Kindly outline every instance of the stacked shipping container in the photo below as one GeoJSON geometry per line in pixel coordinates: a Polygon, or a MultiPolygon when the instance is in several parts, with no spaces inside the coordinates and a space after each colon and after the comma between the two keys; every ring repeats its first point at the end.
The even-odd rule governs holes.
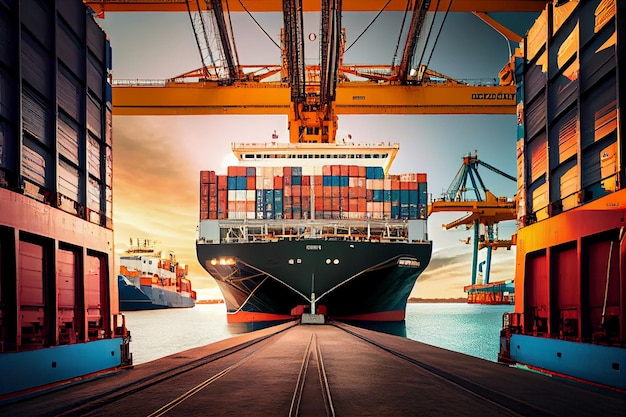
{"type": "Polygon", "coordinates": [[[427,174],[384,175],[383,168],[351,165],[323,165],[319,174],[303,175],[303,167],[258,167],[232,166],[228,168],[228,175],[216,175],[215,171],[200,171],[200,219],[283,219],[287,220],[314,219],[393,220],[425,219],[427,215],[427,174]]]}
{"type": "Polygon", "coordinates": [[[542,220],[614,192],[620,188],[619,174],[620,144],[617,132],[618,114],[616,58],[615,1],[605,0],[579,8],[580,18],[570,17],[579,4],[574,2],[545,10],[530,30],[524,44],[524,56],[516,59],[516,80],[522,80],[517,87],[518,113],[518,217],[522,226],[542,220]]]}

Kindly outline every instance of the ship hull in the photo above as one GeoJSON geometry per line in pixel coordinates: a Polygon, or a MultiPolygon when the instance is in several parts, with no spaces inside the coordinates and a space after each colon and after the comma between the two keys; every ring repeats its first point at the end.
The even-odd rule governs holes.
{"type": "Polygon", "coordinates": [[[296,318],[304,312],[310,312],[311,300],[315,301],[316,311],[334,319],[368,321],[401,321],[405,319],[406,302],[417,279],[430,261],[432,246],[430,242],[410,243],[386,243],[337,240],[308,239],[304,240],[282,240],[271,242],[245,243],[197,244],[198,261],[216,280],[225,300],[229,322],[249,322],[287,320],[296,318]]]}
{"type": "Polygon", "coordinates": [[[119,274],[118,279],[119,301],[120,311],[126,311],[149,310],[173,308],[190,308],[195,306],[195,302],[192,298],[170,290],[142,285],[139,288],[119,274]]]}

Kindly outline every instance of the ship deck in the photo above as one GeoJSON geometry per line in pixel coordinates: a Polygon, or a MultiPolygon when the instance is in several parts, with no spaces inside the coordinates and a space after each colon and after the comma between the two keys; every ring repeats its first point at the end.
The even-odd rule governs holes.
{"type": "Polygon", "coordinates": [[[395,416],[418,415],[492,416],[515,415],[538,416],[623,416],[626,400],[624,393],[526,371],[398,337],[341,324],[321,325],[297,325],[293,322],[242,335],[160,359],[83,383],[60,387],[38,396],[2,404],[2,414],[15,416],[38,415],[161,415],[167,413],[182,415],[376,415],[395,416]]]}

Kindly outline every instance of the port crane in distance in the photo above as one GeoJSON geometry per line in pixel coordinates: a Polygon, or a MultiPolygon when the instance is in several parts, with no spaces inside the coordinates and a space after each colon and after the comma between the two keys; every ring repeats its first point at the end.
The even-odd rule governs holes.
{"type": "MultiPolygon", "coordinates": [[[[113,112],[117,115],[220,115],[287,114],[291,142],[335,142],[338,114],[516,114],[515,86],[511,79],[478,85],[453,79],[421,65],[412,67],[427,12],[472,11],[489,23],[486,11],[541,11],[548,1],[448,1],[434,2],[427,0],[408,1],[411,15],[406,43],[398,65],[349,65],[344,63],[345,37],[341,24],[341,11],[380,11],[386,2],[346,0],[321,0],[246,1],[244,11],[271,11],[283,13],[284,24],[281,34],[281,63],[277,65],[239,65],[236,61],[236,45],[224,18],[224,11],[243,11],[243,4],[225,3],[221,0],[176,0],[165,2],[153,0],[85,0],[85,4],[97,11],[185,11],[192,15],[202,13],[210,15],[219,39],[218,60],[203,60],[203,67],[165,80],[148,82],[116,80],[113,89],[113,112]],[[303,29],[301,13],[320,10],[322,16],[319,35],[321,64],[305,66],[303,56],[303,29]]],[[[199,50],[206,50],[206,33],[201,25],[193,25],[199,50]]],[[[406,10],[407,2],[392,0],[384,10],[406,10]]]]}
{"type": "Polygon", "coordinates": [[[441,198],[431,202],[428,207],[428,214],[435,212],[464,212],[468,214],[464,217],[443,225],[446,230],[462,226],[473,227],[474,236],[464,243],[473,243],[472,273],[471,284],[463,289],[468,293],[468,302],[495,303],[503,301],[502,294],[513,289],[512,282],[497,282],[489,283],[492,251],[498,248],[510,249],[515,243],[515,235],[509,240],[499,240],[495,231],[499,222],[516,219],[516,200],[510,200],[506,197],[497,197],[487,189],[478,171],[478,166],[482,166],[512,181],[516,181],[515,177],[508,174],[479,159],[476,152],[463,156],[463,162],[447,191],[443,193],[441,198]],[[478,251],[487,247],[487,256],[484,264],[483,283],[477,284],[478,251]],[[468,200],[467,195],[470,190],[474,192],[475,198],[468,200]],[[485,234],[480,236],[480,228],[481,224],[485,230],[485,234]]]}

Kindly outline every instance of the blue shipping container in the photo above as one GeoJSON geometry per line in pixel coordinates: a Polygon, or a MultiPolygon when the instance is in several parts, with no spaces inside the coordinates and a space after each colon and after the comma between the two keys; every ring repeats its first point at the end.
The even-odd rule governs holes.
{"type": "Polygon", "coordinates": [[[228,176],[227,180],[227,184],[228,190],[237,190],[237,177],[232,176],[228,176]]]}
{"type": "Polygon", "coordinates": [[[300,176],[292,176],[292,186],[300,186],[302,181],[301,180],[302,177],[300,176]]]}
{"type": "Polygon", "coordinates": [[[238,176],[237,179],[237,184],[236,189],[239,190],[246,190],[247,188],[247,177],[242,176],[238,176]]]}

